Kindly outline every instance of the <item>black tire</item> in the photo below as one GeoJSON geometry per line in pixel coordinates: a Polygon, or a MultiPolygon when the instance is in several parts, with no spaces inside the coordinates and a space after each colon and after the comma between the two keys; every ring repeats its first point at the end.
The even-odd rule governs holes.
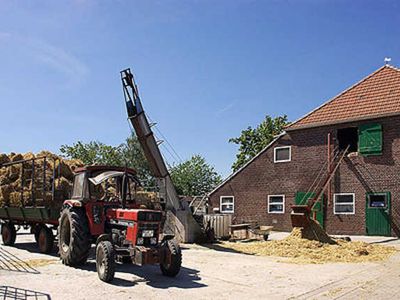
{"type": "Polygon", "coordinates": [[[110,282],[114,279],[115,271],[115,254],[114,249],[110,241],[103,241],[97,244],[96,251],[96,267],[99,279],[105,282],[110,282]]]}
{"type": "Polygon", "coordinates": [[[182,255],[181,250],[178,244],[173,240],[165,241],[162,247],[165,247],[164,251],[166,258],[169,254],[171,257],[171,263],[163,262],[160,263],[160,267],[161,271],[164,276],[174,277],[180,272],[182,261],[182,255]]]}
{"type": "MultiPolygon", "coordinates": [[[[37,235],[37,244],[41,253],[45,253],[48,254],[52,252],[54,245],[54,237],[53,233],[51,229],[45,226],[41,226],[41,227],[38,234],[37,235]]],[[[35,236],[36,238],[36,233],[35,236]]]]}
{"type": "Polygon", "coordinates": [[[263,237],[264,241],[267,241],[269,237],[269,234],[264,234],[263,237]]]}
{"type": "Polygon", "coordinates": [[[16,231],[15,227],[12,223],[8,222],[3,224],[2,223],[1,230],[2,240],[4,245],[8,246],[12,246],[15,244],[16,236],[16,231]]]}
{"type": "Polygon", "coordinates": [[[58,233],[58,242],[59,254],[63,264],[70,266],[76,266],[84,264],[87,260],[91,246],[90,235],[87,218],[84,209],[67,207],[62,210],[59,220],[58,233]]]}
{"type": "Polygon", "coordinates": [[[36,243],[38,243],[40,230],[42,228],[39,226],[35,226],[33,230],[32,228],[32,231],[34,235],[36,243]]]}

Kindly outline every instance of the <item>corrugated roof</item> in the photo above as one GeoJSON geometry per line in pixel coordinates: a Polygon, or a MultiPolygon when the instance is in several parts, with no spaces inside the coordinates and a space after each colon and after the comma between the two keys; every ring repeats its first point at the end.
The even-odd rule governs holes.
{"type": "Polygon", "coordinates": [[[343,123],[357,120],[374,118],[384,116],[400,114],[400,70],[392,66],[385,65],[343,92],[322,105],[290,125],[286,129],[287,131],[311,127],[322,126],[332,124],[343,123]]]}

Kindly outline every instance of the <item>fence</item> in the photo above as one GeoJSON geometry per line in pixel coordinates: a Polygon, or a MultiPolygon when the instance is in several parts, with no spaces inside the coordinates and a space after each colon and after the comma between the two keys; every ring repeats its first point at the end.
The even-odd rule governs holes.
{"type": "Polygon", "coordinates": [[[229,227],[232,223],[232,215],[230,214],[206,214],[208,215],[204,215],[204,219],[203,220],[205,228],[209,224],[210,227],[214,229],[216,239],[227,237],[230,235],[230,229],[229,227]]]}

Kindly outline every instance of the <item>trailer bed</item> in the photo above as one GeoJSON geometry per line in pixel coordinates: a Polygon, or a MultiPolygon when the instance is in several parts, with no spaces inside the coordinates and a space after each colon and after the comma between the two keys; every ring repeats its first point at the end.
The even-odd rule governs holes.
{"type": "Polygon", "coordinates": [[[46,207],[0,207],[0,220],[6,220],[11,221],[16,224],[42,223],[56,225],[58,225],[58,219],[60,214],[60,210],[46,207]]]}

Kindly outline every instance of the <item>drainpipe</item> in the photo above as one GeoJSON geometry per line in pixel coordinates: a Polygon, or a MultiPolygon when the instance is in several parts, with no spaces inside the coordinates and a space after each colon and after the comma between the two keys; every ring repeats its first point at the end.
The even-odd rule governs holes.
{"type": "MultiPolygon", "coordinates": [[[[328,168],[328,174],[330,174],[331,170],[331,133],[328,133],[327,140],[327,150],[328,168]]],[[[331,201],[331,182],[328,183],[327,194],[327,202],[328,206],[330,205],[331,201]]]]}

